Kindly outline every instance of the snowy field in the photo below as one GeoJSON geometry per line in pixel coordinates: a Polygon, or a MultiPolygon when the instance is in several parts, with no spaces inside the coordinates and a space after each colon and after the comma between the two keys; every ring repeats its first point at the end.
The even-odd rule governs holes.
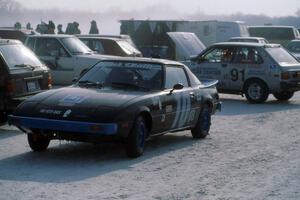
{"type": "Polygon", "coordinates": [[[81,143],[52,141],[48,151],[41,153],[35,153],[30,150],[25,135],[13,127],[4,126],[0,127],[0,200],[35,200],[44,199],[63,200],[67,199],[74,200],[96,199],[101,200],[109,199],[164,200],[179,200],[183,199],[198,200],[238,200],[242,199],[265,200],[300,200],[300,91],[290,102],[284,103],[277,102],[271,95],[267,103],[259,105],[248,104],[245,99],[239,96],[227,95],[221,95],[223,104],[223,110],[213,117],[210,135],[206,140],[193,140],[189,131],[171,134],[156,138],[148,142],[144,155],[136,159],[128,159],[123,150],[116,144],[105,144],[96,145],[81,143]]]}

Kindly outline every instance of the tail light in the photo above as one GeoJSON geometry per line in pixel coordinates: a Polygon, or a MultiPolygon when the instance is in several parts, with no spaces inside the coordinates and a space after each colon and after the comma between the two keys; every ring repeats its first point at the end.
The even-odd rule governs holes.
{"type": "Polygon", "coordinates": [[[16,91],[16,84],[14,80],[12,79],[8,79],[5,83],[5,90],[8,96],[12,96],[16,91]]]}
{"type": "Polygon", "coordinates": [[[290,75],[289,72],[282,72],[281,74],[281,78],[282,80],[286,80],[290,79],[290,75]]]}
{"type": "Polygon", "coordinates": [[[48,75],[48,83],[47,81],[48,85],[48,88],[51,89],[52,87],[52,77],[50,73],[48,75]]]}

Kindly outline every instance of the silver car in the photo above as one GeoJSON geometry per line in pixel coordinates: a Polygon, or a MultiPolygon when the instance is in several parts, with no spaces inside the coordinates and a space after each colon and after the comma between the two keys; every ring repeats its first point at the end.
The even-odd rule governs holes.
{"type": "Polygon", "coordinates": [[[278,44],[243,43],[225,42],[227,43],[218,43],[211,46],[187,63],[186,63],[199,79],[218,79],[219,83],[217,87],[219,92],[224,93],[238,94],[245,95],[248,101],[252,103],[260,103],[265,102],[270,94],[272,94],[279,100],[288,100],[293,96],[294,92],[300,90],[300,64],[294,57],[278,44]]]}

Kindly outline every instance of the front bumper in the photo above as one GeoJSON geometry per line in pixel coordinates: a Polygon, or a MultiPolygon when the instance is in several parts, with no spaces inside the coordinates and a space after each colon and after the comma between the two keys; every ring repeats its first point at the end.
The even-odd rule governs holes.
{"type": "Polygon", "coordinates": [[[95,134],[111,136],[113,135],[117,135],[118,131],[118,124],[116,123],[98,123],[84,122],[76,121],[58,120],[42,118],[28,117],[23,117],[19,116],[9,115],[8,118],[8,124],[10,125],[14,125],[24,130],[29,129],[37,129],[54,131],[63,132],[80,133],[95,134]]]}
{"type": "Polygon", "coordinates": [[[280,82],[280,86],[281,90],[286,91],[299,91],[300,89],[300,82],[298,81],[290,81],[288,82],[280,82]]]}

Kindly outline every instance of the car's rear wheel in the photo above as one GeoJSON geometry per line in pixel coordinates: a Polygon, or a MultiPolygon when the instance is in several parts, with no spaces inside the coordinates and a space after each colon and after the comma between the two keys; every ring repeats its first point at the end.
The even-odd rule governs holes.
{"type": "Polygon", "coordinates": [[[244,92],[248,101],[251,103],[262,103],[266,101],[269,95],[268,88],[266,84],[262,81],[257,79],[255,80],[247,81],[244,87],[244,92]]]}
{"type": "Polygon", "coordinates": [[[144,117],[139,116],[136,120],[131,132],[126,140],[126,150],[127,156],[131,158],[135,158],[140,156],[143,154],[145,145],[145,141],[147,134],[147,129],[146,124],[143,118],[144,117]]]}
{"type": "Polygon", "coordinates": [[[194,139],[201,139],[206,137],[209,133],[210,128],[211,124],[211,113],[210,108],[208,104],[205,104],[202,109],[198,118],[198,120],[196,126],[192,129],[191,130],[192,135],[194,139]]]}
{"type": "Polygon", "coordinates": [[[2,125],[6,123],[7,121],[7,113],[3,111],[0,111],[0,125],[2,125]]]}
{"type": "Polygon", "coordinates": [[[277,93],[273,93],[273,95],[277,100],[282,101],[286,101],[293,97],[294,93],[293,91],[282,91],[284,92],[277,93]]]}
{"type": "Polygon", "coordinates": [[[50,138],[43,134],[38,131],[35,131],[27,135],[28,141],[28,143],[30,147],[33,151],[45,151],[49,145],[50,141],[50,138]]]}

